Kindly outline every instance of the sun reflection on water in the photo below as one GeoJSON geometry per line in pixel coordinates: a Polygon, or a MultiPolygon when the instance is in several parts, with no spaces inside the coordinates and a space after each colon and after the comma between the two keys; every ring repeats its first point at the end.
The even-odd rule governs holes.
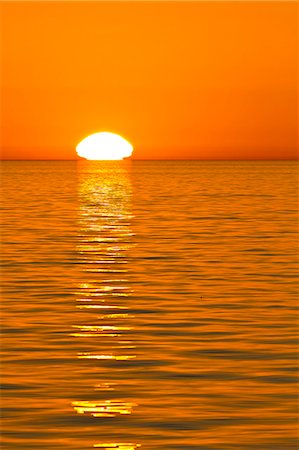
{"type": "MultiPolygon", "coordinates": [[[[104,397],[90,400],[90,396],[74,400],[71,405],[76,413],[101,420],[130,415],[137,405],[128,399],[113,398],[117,394],[118,384],[108,379],[101,379],[107,372],[97,364],[114,364],[113,371],[118,371],[124,362],[129,363],[136,358],[135,347],[130,334],[134,328],[131,324],[134,318],[126,301],[133,293],[128,281],[128,252],[132,245],[132,233],[130,225],[132,217],[130,210],[131,192],[129,169],[126,162],[79,162],[80,233],[77,249],[82,276],[76,292],[76,307],[81,321],[73,325],[71,336],[78,339],[80,349],[77,353],[77,359],[92,365],[89,372],[98,372],[99,379],[89,388],[104,397]],[[109,392],[113,397],[106,397],[109,392]]],[[[93,446],[104,449],[134,450],[141,446],[137,443],[113,442],[111,443],[97,443],[93,446]]]]}
{"type": "MultiPolygon", "coordinates": [[[[78,356],[79,359],[89,359],[116,360],[118,361],[123,360],[127,360],[136,358],[136,355],[123,355],[103,354],[92,354],[87,352],[85,353],[79,353],[78,356]]],[[[129,348],[133,348],[135,347],[131,347],[129,348]]]]}
{"type": "Polygon", "coordinates": [[[138,406],[134,403],[128,402],[121,400],[105,400],[97,402],[89,401],[77,401],[72,403],[75,410],[78,414],[85,414],[90,415],[94,417],[114,417],[118,415],[126,415],[131,414],[134,406],[138,406]]]}
{"type": "Polygon", "coordinates": [[[105,450],[113,449],[122,450],[135,450],[141,446],[140,444],[132,443],[104,443],[102,444],[95,444],[94,447],[101,448],[105,450]]]}

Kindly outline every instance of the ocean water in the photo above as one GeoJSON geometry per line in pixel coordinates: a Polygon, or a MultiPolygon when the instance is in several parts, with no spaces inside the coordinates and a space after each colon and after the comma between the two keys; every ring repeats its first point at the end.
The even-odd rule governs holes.
{"type": "Polygon", "coordinates": [[[297,289],[298,249],[296,237],[297,223],[297,168],[294,162],[236,162],[162,161],[158,162],[16,161],[2,164],[2,330],[2,449],[87,450],[92,448],[126,450],[298,450],[297,379],[297,289]]]}

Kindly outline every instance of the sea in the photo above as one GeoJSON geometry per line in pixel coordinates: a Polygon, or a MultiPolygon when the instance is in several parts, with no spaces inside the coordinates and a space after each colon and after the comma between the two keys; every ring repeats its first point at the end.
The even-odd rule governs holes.
{"type": "Polygon", "coordinates": [[[36,450],[232,450],[298,450],[298,290],[298,209],[297,164],[293,161],[83,161],[4,161],[1,168],[2,272],[1,316],[2,390],[2,450],[36,450]]]}

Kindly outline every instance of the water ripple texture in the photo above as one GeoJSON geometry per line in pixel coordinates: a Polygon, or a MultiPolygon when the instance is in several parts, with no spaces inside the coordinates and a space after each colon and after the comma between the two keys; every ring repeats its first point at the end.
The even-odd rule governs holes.
{"type": "Polygon", "coordinates": [[[110,450],[298,450],[297,369],[298,352],[297,301],[298,250],[296,233],[298,226],[297,201],[297,170],[295,162],[266,162],[132,161],[111,162],[65,161],[7,161],[2,164],[2,339],[2,449],[86,450],[96,448],[110,450]]]}

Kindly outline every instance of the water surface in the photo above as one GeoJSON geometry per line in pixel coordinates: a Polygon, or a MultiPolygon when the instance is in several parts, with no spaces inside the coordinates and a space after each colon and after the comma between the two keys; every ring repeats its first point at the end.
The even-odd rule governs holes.
{"type": "Polygon", "coordinates": [[[293,162],[86,162],[18,162],[3,162],[2,175],[3,285],[2,304],[3,332],[1,344],[3,367],[2,421],[3,449],[86,450],[90,449],[147,450],[298,450],[296,382],[297,350],[296,281],[297,263],[296,168],[293,162]]]}

